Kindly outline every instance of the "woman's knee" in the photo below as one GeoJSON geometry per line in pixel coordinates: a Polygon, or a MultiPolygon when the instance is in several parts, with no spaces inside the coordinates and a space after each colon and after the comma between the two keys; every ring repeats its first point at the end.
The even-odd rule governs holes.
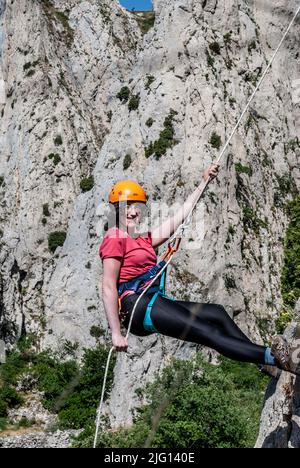
{"type": "Polygon", "coordinates": [[[223,316],[227,316],[230,317],[224,306],[220,304],[211,304],[212,307],[215,312],[216,313],[223,316]]]}

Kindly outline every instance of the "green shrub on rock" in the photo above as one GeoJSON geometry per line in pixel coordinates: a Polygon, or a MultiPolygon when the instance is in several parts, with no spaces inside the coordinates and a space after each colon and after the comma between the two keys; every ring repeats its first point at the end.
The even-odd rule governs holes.
{"type": "Polygon", "coordinates": [[[126,170],[129,168],[132,162],[132,158],[131,158],[130,154],[126,154],[123,161],[123,169],[126,170]]]}
{"type": "MultiPolygon", "coordinates": [[[[162,375],[152,384],[148,386],[146,392],[142,390],[136,393],[149,403],[136,412],[132,427],[112,432],[102,432],[99,436],[98,447],[131,448],[144,447],[147,440],[147,446],[154,448],[165,448],[184,449],[192,447],[196,449],[207,448],[238,448],[253,447],[258,433],[263,393],[269,379],[262,377],[254,365],[233,362],[222,358],[220,366],[214,366],[203,362],[198,356],[196,364],[189,361],[175,361],[164,370],[162,375]]],[[[82,433],[75,443],[75,447],[91,447],[93,439],[93,430],[82,433]]]]}
{"type": "Polygon", "coordinates": [[[164,121],[164,129],[160,133],[158,140],[151,142],[147,148],[145,148],[145,154],[146,158],[150,157],[153,153],[157,160],[166,153],[167,150],[179,142],[175,139],[174,120],[177,112],[171,109],[168,115],[164,121]]]}
{"type": "Polygon", "coordinates": [[[63,245],[66,239],[66,232],[61,231],[57,231],[49,234],[48,240],[48,244],[49,250],[53,253],[55,252],[56,248],[63,245]]]}
{"type": "Polygon", "coordinates": [[[215,132],[213,132],[212,136],[211,134],[210,142],[211,146],[216,149],[219,150],[222,144],[222,141],[220,136],[215,132]]]}
{"type": "Polygon", "coordinates": [[[92,189],[94,186],[94,180],[93,176],[89,176],[91,177],[83,178],[80,183],[80,187],[82,192],[86,192],[92,190],[92,189]]]}
{"type": "Polygon", "coordinates": [[[127,86],[123,86],[119,92],[118,91],[117,97],[120,101],[125,102],[127,102],[129,100],[130,94],[130,90],[127,86]]]}
{"type": "Polygon", "coordinates": [[[129,111],[133,111],[138,109],[140,102],[140,96],[138,95],[133,95],[130,99],[128,105],[128,107],[129,111]]]}

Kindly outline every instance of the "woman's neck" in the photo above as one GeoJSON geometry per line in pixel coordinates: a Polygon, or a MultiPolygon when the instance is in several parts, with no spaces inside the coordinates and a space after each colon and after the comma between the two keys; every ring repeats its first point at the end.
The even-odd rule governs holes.
{"type": "Polygon", "coordinates": [[[134,238],[138,237],[138,233],[136,232],[135,228],[130,228],[121,224],[119,226],[120,231],[121,229],[122,231],[127,233],[130,237],[134,238]]]}

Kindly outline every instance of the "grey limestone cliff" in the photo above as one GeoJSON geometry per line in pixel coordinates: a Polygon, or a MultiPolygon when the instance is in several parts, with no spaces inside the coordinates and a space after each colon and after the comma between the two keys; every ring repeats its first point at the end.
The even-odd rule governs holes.
{"type": "MultiPolygon", "coordinates": [[[[39,334],[41,346],[59,347],[66,340],[79,343],[80,347],[93,346],[96,342],[89,332],[92,324],[107,328],[99,287],[102,272],[97,250],[102,238],[108,191],[114,182],[123,178],[132,178],[143,184],[150,196],[151,216],[156,219],[160,207],[180,203],[199,183],[203,169],[216,157],[244,107],[296,7],[296,0],[287,1],[154,0],[155,25],[143,36],[133,15],[122,8],[116,0],[65,1],[1,0],[0,5],[0,217],[1,221],[0,324],[1,337],[10,345],[25,331],[39,334]],[[48,248],[48,235],[57,231],[66,232],[66,241],[52,254],[48,248]],[[161,134],[168,118],[171,134],[166,151],[162,150],[161,134]],[[81,193],[81,179],[93,176],[93,190],[81,193]],[[130,90],[130,101],[118,99],[117,94],[124,86],[130,90]]],[[[168,288],[175,296],[193,300],[222,303],[249,336],[261,343],[274,332],[274,322],[281,308],[280,277],[283,255],[283,237],[288,221],[283,205],[300,187],[299,146],[300,131],[299,60],[299,20],[286,41],[223,161],[220,177],[212,184],[197,211],[192,226],[187,230],[181,251],[173,262],[168,288]]],[[[119,356],[115,371],[115,381],[108,411],[114,425],[129,422],[136,402],[135,389],[150,380],[172,355],[189,356],[195,347],[155,335],[145,339],[131,337],[128,357],[119,356]]]]}

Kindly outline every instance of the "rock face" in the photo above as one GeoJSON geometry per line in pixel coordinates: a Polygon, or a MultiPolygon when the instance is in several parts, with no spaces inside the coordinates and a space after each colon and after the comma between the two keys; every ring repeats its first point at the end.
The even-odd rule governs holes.
{"type": "MultiPolygon", "coordinates": [[[[151,218],[158,219],[160,211],[166,216],[168,205],[179,203],[199,184],[202,171],[217,155],[244,107],[261,73],[278,42],[297,2],[292,0],[288,9],[284,0],[278,0],[267,6],[260,0],[239,4],[235,1],[154,0],[156,23],[143,38],[134,17],[114,0],[68,1],[0,0],[0,97],[0,126],[0,215],[1,221],[0,336],[8,345],[26,331],[38,334],[42,346],[61,347],[67,340],[84,347],[96,344],[89,331],[92,325],[107,327],[98,286],[102,270],[97,254],[103,232],[107,195],[112,183],[123,178],[132,178],[143,184],[150,196],[151,218]],[[56,230],[66,232],[66,242],[52,254],[48,249],[47,237],[56,230]],[[80,181],[92,175],[95,181],[92,190],[81,194],[80,181]],[[129,101],[119,99],[116,94],[125,86],[130,90],[129,101]]],[[[186,299],[222,303],[251,337],[260,343],[274,331],[274,320],[281,306],[280,281],[284,231],[288,222],[283,205],[300,185],[299,146],[299,21],[286,41],[223,162],[220,178],[211,186],[196,213],[170,274],[169,289],[175,296],[186,299]]],[[[137,404],[135,389],[150,380],[171,355],[189,356],[195,347],[162,337],[152,336],[146,339],[131,337],[129,356],[119,356],[115,372],[115,382],[108,412],[114,425],[131,421],[131,408],[137,404]]]]}
{"type": "MultiPolygon", "coordinates": [[[[258,438],[256,448],[300,448],[300,378],[284,372],[278,381],[273,379],[270,383],[266,393],[264,409],[262,415],[259,438],[258,438]]],[[[295,321],[288,328],[285,333],[286,339],[291,341],[297,322],[295,321]]],[[[295,319],[299,324],[300,318],[300,299],[296,308],[295,319]]]]}
{"type": "MultiPolygon", "coordinates": [[[[64,266],[63,280],[59,280],[59,294],[52,283],[53,274],[58,262],[48,249],[47,238],[51,232],[66,231],[77,199],[87,199],[86,195],[81,195],[80,181],[91,176],[105,135],[109,131],[111,116],[118,107],[115,96],[132,67],[141,34],[136,24],[116,1],[57,1],[22,0],[18,2],[0,0],[1,21],[0,25],[1,49],[0,85],[5,98],[0,102],[1,122],[0,146],[1,204],[1,273],[0,280],[1,334],[7,342],[12,342],[24,330],[40,333],[46,328],[47,307],[52,308],[53,297],[60,296],[66,322],[69,314],[81,316],[87,326],[87,333],[96,316],[84,296],[83,303],[67,302],[61,294],[67,283],[76,291],[79,283],[75,273],[64,266]],[[81,313],[74,312],[77,306],[81,313]]],[[[73,257],[78,259],[76,267],[89,284],[87,253],[73,245],[73,257]]],[[[89,290],[87,296],[92,303],[97,295],[97,291],[89,290]]],[[[85,236],[92,238],[90,227],[86,225],[85,236]]],[[[85,339],[85,344],[93,344],[91,340],[85,339]]],[[[54,276],[60,277],[58,270],[54,276]]]]}

